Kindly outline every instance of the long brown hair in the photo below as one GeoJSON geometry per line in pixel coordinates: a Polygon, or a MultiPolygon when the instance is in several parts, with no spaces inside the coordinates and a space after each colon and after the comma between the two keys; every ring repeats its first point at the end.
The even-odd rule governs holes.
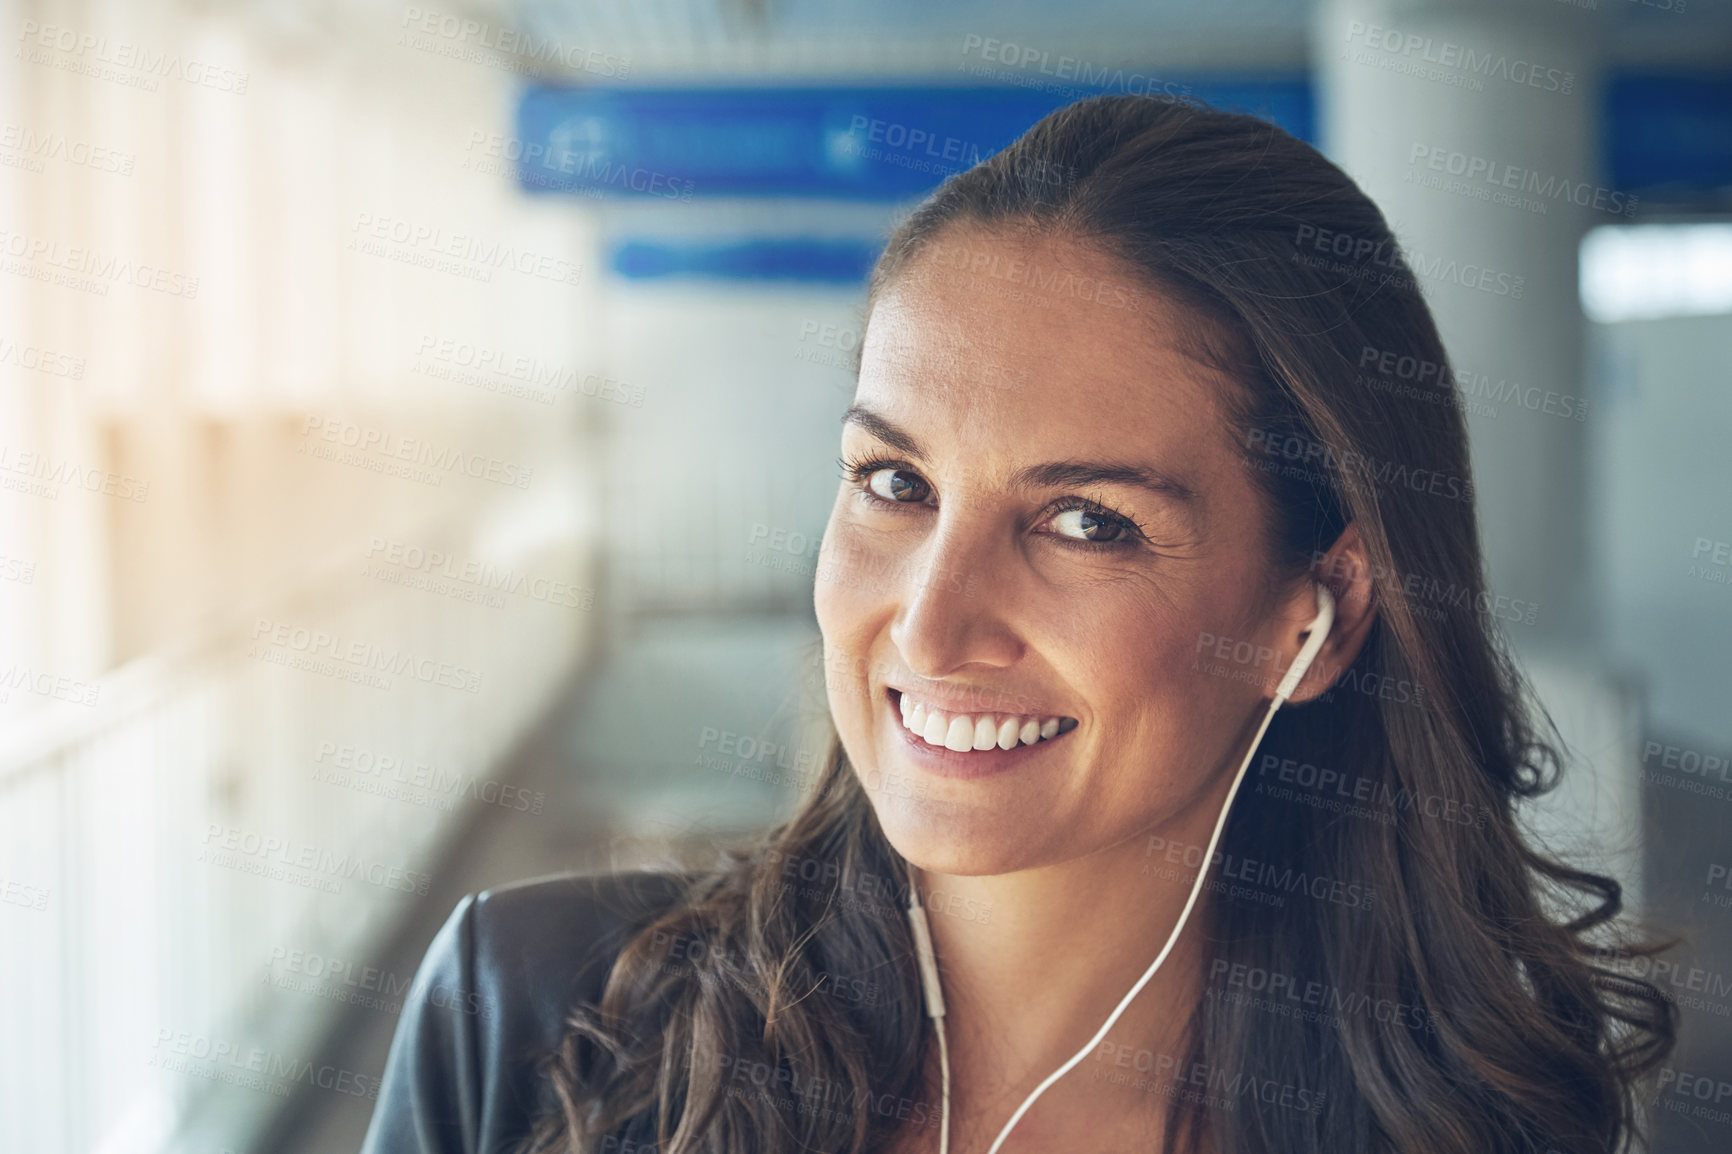
{"type": "MultiPolygon", "coordinates": [[[[1523,841],[1513,806],[1554,786],[1563,761],[1499,634],[1482,570],[1463,419],[1445,351],[1410,267],[1380,212],[1345,174],[1308,145],[1262,119],[1162,97],[1100,96],[1054,111],[1003,152],[948,180],[897,226],[871,277],[866,312],[910,262],[966,235],[1054,235],[1114,255],[1140,290],[1182,300],[1246,389],[1229,411],[1271,517],[1271,580],[1309,570],[1349,522],[1359,527],[1372,566],[1379,616],[1357,658],[1323,699],[1278,714],[1259,753],[1258,769],[1298,767],[1291,786],[1241,789],[1220,847],[1226,859],[1251,857],[1342,894],[1363,884],[1365,900],[1239,900],[1217,886],[1208,902],[1209,985],[1191,1017],[1184,1061],[1137,1068],[1206,1070],[1212,1092],[1170,1094],[1165,1149],[1243,1154],[1603,1152],[1625,1149],[1641,1130],[1640,1087],[1674,1044],[1677,1011],[1629,963],[1665,947],[1635,942],[1622,925],[1617,881],[1552,860],[1523,841]],[[1355,781],[1353,806],[1306,791],[1304,767],[1355,781]],[[1272,1003],[1270,984],[1330,1010],[1299,1014],[1272,1003]]],[[[618,957],[599,1003],[578,1008],[547,1070],[562,1104],[532,1145],[581,1153],[648,1143],[665,1153],[871,1152],[901,1128],[937,1122],[923,1062],[930,1042],[904,914],[904,863],[880,830],[867,795],[836,738],[795,816],[693,878],[684,901],[636,934],[618,957]]],[[[1005,291],[1065,291],[1021,274],[1005,291]]],[[[1136,292],[1105,300],[1135,323],[1136,292]]]]}

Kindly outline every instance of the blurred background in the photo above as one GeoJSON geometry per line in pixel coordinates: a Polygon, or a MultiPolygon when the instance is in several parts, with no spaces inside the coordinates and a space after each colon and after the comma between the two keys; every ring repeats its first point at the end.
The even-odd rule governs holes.
{"type": "Polygon", "coordinates": [[[633,867],[753,831],[787,812],[824,749],[823,698],[810,596],[869,267],[898,212],[1056,107],[1099,91],[1186,95],[1267,116],[1326,151],[1380,203],[1412,255],[1463,382],[1493,590],[1516,608],[1503,625],[1573,751],[1566,785],[1530,815],[1534,836],[1624,878],[1635,910],[1691,939],[1655,977],[1682,1008],[1686,1035],[1656,1109],[1665,1152],[1732,1150],[1732,380],[1732,5],[1706,0],[1095,0],[1070,4],[805,0],[8,0],[0,5],[0,1107],[0,1145],[35,1152],[331,1152],[357,1147],[409,979],[432,933],[464,892],[557,870],[633,867]]]}

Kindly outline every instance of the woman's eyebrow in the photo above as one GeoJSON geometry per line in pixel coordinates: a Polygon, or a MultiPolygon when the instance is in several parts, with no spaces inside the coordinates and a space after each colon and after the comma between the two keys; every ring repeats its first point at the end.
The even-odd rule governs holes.
{"type": "Polygon", "coordinates": [[[860,404],[853,404],[844,414],[841,422],[845,425],[851,423],[859,425],[879,440],[917,460],[925,460],[924,454],[914,437],[887,419],[860,404]]]}
{"type": "MultiPolygon", "coordinates": [[[[1009,479],[1012,488],[1059,488],[1106,484],[1134,486],[1180,502],[1194,502],[1197,492],[1173,476],[1148,466],[1076,461],[1050,462],[1023,467],[1009,479]]],[[[926,459],[917,439],[891,421],[862,405],[854,404],[843,415],[843,423],[857,424],[879,440],[919,462],[926,459]]]]}
{"type": "Polygon", "coordinates": [[[1194,490],[1170,475],[1147,466],[1111,464],[1077,461],[1058,461],[1024,467],[1011,478],[1011,486],[1018,488],[1068,488],[1102,484],[1135,486],[1183,502],[1193,501],[1197,495],[1194,490]]]}

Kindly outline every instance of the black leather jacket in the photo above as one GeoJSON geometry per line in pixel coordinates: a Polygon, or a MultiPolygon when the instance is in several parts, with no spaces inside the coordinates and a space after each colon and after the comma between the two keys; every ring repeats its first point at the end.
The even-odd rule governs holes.
{"type": "Polygon", "coordinates": [[[611,875],[568,875],[520,882],[463,897],[430,945],[404,1002],[361,1154],[504,1154],[526,1137],[540,1116],[558,1111],[550,1084],[536,1069],[536,1061],[559,1045],[569,1007],[596,999],[627,932],[670,907],[680,894],[681,876],[643,871],[611,875]]]}

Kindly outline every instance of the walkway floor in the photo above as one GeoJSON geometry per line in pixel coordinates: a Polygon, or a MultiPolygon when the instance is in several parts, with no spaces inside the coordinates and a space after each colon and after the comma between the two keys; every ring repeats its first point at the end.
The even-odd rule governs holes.
{"type": "MultiPolygon", "coordinates": [[[[462,895],[504,882],[566,871],[631,868],[664,860],[670,849],[695,851],[764,827],[789,811],[796,792],[777,765],[800,766],[823,750],[807,731],[822,700],[817,627],[808,619],[764,617],[727,619],[673,618],[636,622],[618,639],[500,775],[548,798],[539,816],[490,805],[478,813],[390,950],[371,963],[394,974],[411,975],[433,936],[462,895]]],[[[366,1099],[322,1094],[287,1113],[272,1138],[257,1149],[273,1154],[352,1154],[362,1142],[372,1107],[366,1099]]],[[[323,1060],[357,1071],[382,1071],[397,1017],[381,1010],[356,1009],[323,1060]]]]}

